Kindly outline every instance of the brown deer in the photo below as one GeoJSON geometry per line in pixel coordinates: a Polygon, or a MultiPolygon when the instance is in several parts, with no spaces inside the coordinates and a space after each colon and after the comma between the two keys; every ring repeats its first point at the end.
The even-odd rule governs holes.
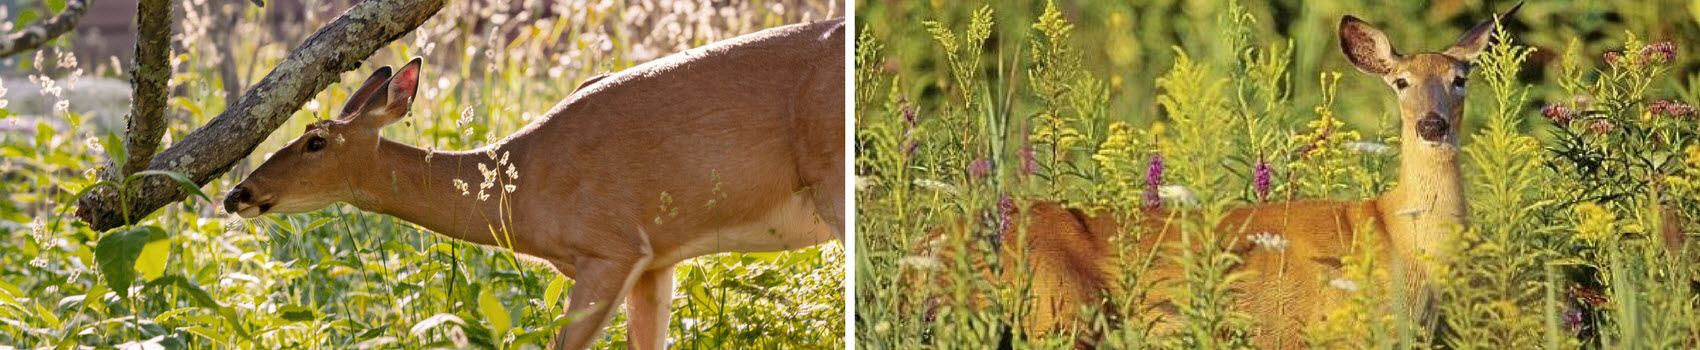
{"type": "MultiPolygon", "coordinates": [[[[1340,44],[1347,58],[1357,69],[1383,79],[1397,95],[1402,123],[1397,186],[1378,197],[1359,201],[1306,200],[1228,209],[1215,230],[1233,242],[1228,249],[1242,259],[1232,270],[1247,273],[1234,282],[1236,310],[1252,315],[1256,328],[1251,340],[1260,348],[1294,348],[1304,346],[1303,328],[1322,319],[1353,285],[1342,282],[1342,258],[1353,253],[1354,243],[1371,235],[1379,242],[1375,265],[1388,268],[1391,280],[1375,281],[1402,295],[1390,299],[1406,303],[1392,308],[1429,321],[1426,260],[1443,259],[1441,245],[1451,233],[1468,224],[1468,212],[1457,158],[1466,82],[1473,58],[1487,46],[1498,22],[1490,18],[1471,29],[1445,52],[1403,55],[1396,52],[1383,32],[1348,14],[1339,23],[1340,44]]],[[[1024,230],[1009,228],[1000,233],[1003,270],[980,272],[1007,285],[1030,284],[1033,308],[1021,318],[1027,334],[1080,334],[1078,347],[1093,348],[1102,329],[1092,329],[1081,310],[1102,309],[1113,300],[1142,300],[1135,304],[1160,314],[1154,330],[1160,334],[1176,327],[1176,306],[1164,293],[1186,273],[1169,257],[1179,253],[1181,236],[1205,233],[1183,232],[1177,220],[1197,213],[1148,208],[1129,225],[1143,232],[1134,244],[1132,261],[1117,260],[1113,237],[1133,237],[1116,218],[1129,217],[1106,211],[1088,212],[1055,202],[1037,202],[1017,214],[1025,218],[1024,230]],[[1117,285],[1123,266],[1139,266],[1150,263],[1141,279],[1160,283],[1143,297],[1130,295],[1117,285]],[[1016,261],[1026,261],[1028,270],[1015,269],[1016,261]]]]}
{"type": "Polygon", "coordinates": [[[842,19],[773,28],[688,50],[584,83],[540,118],[500,142],[469,152],[429,151],[382,138],[378,130],[405,117],[421,76],[419,57],[392,73],[388,67],[378,69],[349,99],[339,118],[308,125],[305,134],[275,153],[226,195],[225,209],[242,217],[307,212],[339,202],[406,220],[446,236],[483,245],[501,246],[548,264],[575,281],[565,313],[578,318],[555,336],[553,349],[586,348],[613,316],[610,308],[625,299],[630,342],[635,349],[664,348],[676,263],[713,253],[782,251],[810,246],[843,236],[845,148],[845,27],[842,19]],[[488,181],[494,188],[476,188],[488,181]]]}

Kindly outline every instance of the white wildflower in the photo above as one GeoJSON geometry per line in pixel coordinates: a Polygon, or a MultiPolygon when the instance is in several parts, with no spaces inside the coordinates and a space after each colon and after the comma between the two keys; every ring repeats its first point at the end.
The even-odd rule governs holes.
{"type": "Polygon", "coordinates": [[[460,179],[454,179],[453,182],[455,188],[462,191],[463,196],[470,195],[468,188],[468,183],[460,179]]]}
{"type": "Polygon", "coordinates": [[[1273,232],[1264,231],[1253,234],[1247,236],[1248,240],[1259,247],[1269,250],[1282,251],[1289,245],[1289,241],[1282,236],[1273,232]]]}
{"type": "Polygon", "coordinates": [[[936,257],[924,256],[907,256],[902,258],[898,261],[898,265],[903,268],[915,270],[923,270],[928,271],[942,269],[943,265],[936,257]]]}
{"type": "Polygon", "coordinates": [[[1185,186],[1177,185],[1164,185],[1159,188],[1158,194],[1164,203],[1176,203],[1185,206],[1196,206],[1198,203],[1198,199],[1195,193],[1185,186]]]}
{"type": "Polygon", "coordinates": [[[1380,154],[1388,154],[1392,152],[1393,148],[1386,144],[1377,142],[1361,141],[1353,141],[1345,144],[1344,146],[1348,149],[1359,153],[1380,154]]]}
{"type": "Polygon", "coordinates": [[[1354,281],[1343,278],[1336,278],[1329,282],[1329,286],[1348,292],[1355,292],[1359,290],[1358,284],[1354,281]]]}
{"type": "MultiPolygon", "coordinates": [[[[459,119],[456,122],[456,126],[463,128],[472,123],[473,115],[473,108],[469,106],[469,107],[464,108],[459,119]]],[[[470,130],[466,131],[470,133],[470,130]]]]}

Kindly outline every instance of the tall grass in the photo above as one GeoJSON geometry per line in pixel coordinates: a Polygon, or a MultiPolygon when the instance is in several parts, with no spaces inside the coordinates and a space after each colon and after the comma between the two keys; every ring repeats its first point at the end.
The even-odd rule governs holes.
{"type": "MultiPolygon", "coordinates": [[[[1045,1],[991,4],[859,3],[857,126],[858,343],[869,348],[984,348],[1006,344],[1018,348],[1073,348],[1080,333],[1025,334],[1034,291],[1023,256],[998,251],[1024,242],[998,242],[996,233],[1025,219],[1008,215],[1028,202],[1050,200],[1132,216],[1148,204],[1193,208],[1202,214],[1182,218],[1188,248],[1165,258],[1185,267],[1184,279],[1169,287],[1140,279],[1150,262],[1137,259],[1128,238],[1111,242],[1120,271],[1112,295],[1143,296],[1158,287],[1177,304],[1176,330],[1159,334],[1140,300],[1109,300],[1106,311],[1081,305],[1101,346],[1116,348],[1243,348],[1255,326],[1236,308],[1231,267],[1237,257],[1223,247],[1236,237],[1211,230],[1225,208],[1271,201],[1319,198],[1351,200],[1373,197],[1393,186],[1399,122],[1392,91],[1376,79],[1351,71],[1340,54],[1334,27],[1342,14],[1355,13],[1383,26],[1402,52],[1442,49],[1469,24],[1510,4],[1442,3],[1428,6],[1347,1],[1299,5],[1268,1],[1136,2],[1045,1]],[[990,278],[981,265],[1015,278],[990,278]],[[890,18],[926,18],[923,26],[890,18]]],[[[1475,64],[1465,116],[1463,162],[1471,224],[1444,243],[1447,259],[1428,257],[1438,319],[1390,308],[1414,293],[1371,282],[1391,278],[1391,267],[1374,265],[1377,241],[1361,240],[1335,284],[1351,291],[1324,322],[1306,326],[1310,348],[1686,348],[1700,345],[1694,235],[1699,230],[1700,140],[1695,140],[1700,56],[1687,53],[1700,29],[1688,19],[1659,16],[1653,8],[1682,8],[1673,3],[1587,4],[1530,2],[1475,64]],[[1556,40],[1590,32],[1588,41],[1556,40]],[[1645,44],[1636,35],[1652,35],[1660,45],[1645,44]]]]}
{"type": "MultiPolygon", "coordinates": [[[[409,223],[339,205],[313,213],[237,221],[211,203],[193,198],[166,208],[136,224],[142,234],[92,232],[64,211],[76,192],[93,184],[92,171],[118,145],[113,130],[94,126],[81,101],[50,94],[62,108],[44,116],[12,116],[0,101],[1,122],[34,126],[0,135],[0,198],[0,339],[0,345],[112,347],[155,343],[170,348],[537,348],[569,320],[560,314],[573,283],[547,267],[514,260],[507,252],[441,238],[409,223]],[[102,241],[133,238],[148,245],[140,251],[132,290],[107,289],[112,276],[100,272],[102,241]]],[[[671,1],[559,1],[546,7],[511,2],[452,2],[419,29],[386,48],[308,104],[227,175],[203,188],[208,193],[224,193],[268,155],[316,120],[330,118],[360,80],[379,65],[398,65],[415,55],[426,57],[419,98],[403,122],[386,129],[385,138],[436,150],[470,149],[498,140],[535,119],[586,78],[603,71],[617,70],[692,47],[773,26],[843,16],[842,5],[818,1],[751,2],[724,4],[671,1]]],[[[842,346],[842,249],[830,244],[785,253],[713,255],[685,262],[678,271],[669,338],[674,348],[829,348],[842,346]]],[[[223,83],[255,81],[314,29],[343,9],[336,4],[314,4],[298,19],[280,18],[261,8],[214,2],[181,2],[187,13],[177,34],[167,144],[218,114],[230,99],[223,83]],[[220,39],[222,31],[253,34],[220,39]],[[213,27],[223,20],[235,27],[213,27]]],[[[50,88],[68,86],[62,82],[110,77],[116,58],[68,56],[68,52],[50,48],[12,74],[50,88]]],[[[596,346],[625,347],[624,321],[617,318],[596,346]]]]}

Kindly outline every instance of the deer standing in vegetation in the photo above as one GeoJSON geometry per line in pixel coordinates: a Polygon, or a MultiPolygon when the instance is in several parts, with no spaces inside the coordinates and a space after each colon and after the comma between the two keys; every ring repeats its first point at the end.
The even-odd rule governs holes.
{"type": "MultiPolygon", "coordinates": [[[[1228,209],[1215,231],[1233,238],[1228,249],[1241,259],[1232,272],[1248,272],[1234,282],[1236,310],[1249,314],[1256,324],[1251,339],[1259,348],[1294,348],[1304,346],[1303,328],[1322,319],[1354,285],[1343,281],[1342,258],[1354,254],[1355,242],[1372,238],[1377,242],[1374,265],[1389,269],[1390,280],[1373,281],[1400,295],[1390,298],[1398,304],[1385,311],[1401,311],[1427,323],[1433,320],[1427,288],[1428,261],[1444,260],[1442,243],[1468,223],[1468,212],[1458,161],[1459,139],[1466,82],[1473,58],[1487,46],[1498,22],[1490,18],[1471,29],[1445,52],[1400,55],[1381,31],[1349,14],[1339,24],[1340,43],[1346,57],[1359,70],[1381,78],[1396,92],[1401,118],[1401,145],[1396,187],[1378,197],[1360,201],[1305,200],[1228,209]]],[[[1021,215],[1026,217],[1024,239],[1014,227],[1001,232],[1001,242],[1026,242],[1021,246],[1007,243],[999,253],[1005,263],[1002,272],[982,271],[986,276],[1002,280],[1007,286],[1030,282],[1033,308],[1022,318],[1027,334],[1074,331],[1084,335],[1077,344],[1084,348],[1095,347],[1100,330],[1088,329],[1083,309],[1107,310],[1114,300],[1131,297],[1139,307],[1165,315],[1155,324],[1158,334],[1176,328],[1177,305],[1168,294],[1170,284],[1186,278],[1186,271],[1169,257],[1179,253],[1181,236],[1207,233],[1183,232],[1178,221],[1196,217],[1196,213],[1149,208],[1126,226],[1116,218],[1129,217],[1105,211],[1090,213],[1055,202],[1041,202],[1030,205],[1021,215]],[[1138,268],[1148,263],[1140,280],[1160,283],[1142,296],[1131,296],[1117,284],[1126,268],[1138,268]],[[1140,237],[1133,245],[1134,261],[1117,261],[1114,237],[1140,237]],[[1017,271],[1013,262],[1024,259],[1032,271],[1017,271]],[[1123,232],[1124,227],[1133,227],[1143,234],[1123,232]]],[[[1122,320],[1127,325],[1145,324],[1143,320],[1122,320]]]]}
{"type": "Polygon", "coordinates": [[[349,99],[339,118],[311,124],[303,135],[275,153],[226,195],[225,210],[249,218],[270,213],[300,213],[342,202],[409,221],[443,235],[483,245],[499,246],[547,263],[577,283],[571,288],[566,315],[577,318],[554,337],[553,349],[586,348],[612,316],[611,307],[625,299],[629,339],[634,349],[664,348],[677,262],[713,253],[782,251],[810,246],[843,236],[845,76],[844,20],[836,19],[769,29],[679,53],[585,83],[533,123],[505,139],[471,152],[429,151],[382,138],[379,129],[404,118],[417,90],[421,60],[416,58],[392,74],[387,66],[376,71],[349,99]]]}

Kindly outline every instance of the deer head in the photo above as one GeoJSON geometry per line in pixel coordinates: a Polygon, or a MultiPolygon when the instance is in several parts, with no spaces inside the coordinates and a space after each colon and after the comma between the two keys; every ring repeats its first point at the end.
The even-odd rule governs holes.
{"type": "MultiPolygon", "coordinates": [[[[1347,59],[1360,71],[1381,77],[1396,93],[1401,113],[1403,141],[1410,142],[1420,141],[1427,146],[1456,151],[1467,78],[1472,66],[1472,60],[1488,45],[1498,22],[1491,18],[1480,23],[1462,35],[1454,45],[1442,52],[1431,52],[1403,55],[1394,49],[1383,32],[1354,16],[1346,15],[1339,25],[1340,43],[1347,59]]],[[[1520,4],[1500,17],[1508,16],[1519,8],[1520,4]]]]}
{"type": "Polygon", "coordinates": [[[399,120],[406,114],[415,95],[422,59],[416,57],[392,75],[390,67],[386,66],[377,70],[351,96],[337,119],[321,121],[308,125],[303,135],[276,152],[226,195],[224,206],[227,211],[249,218],[269,213],[296,213],[316,210],[337,202],[358,202],[363,196],[357,188],[383,188],[358,185],[362,182],[389,181],[387,177],[377,176],[378,150],[381,139],[379,132],[382,128],[399,120]]]}

